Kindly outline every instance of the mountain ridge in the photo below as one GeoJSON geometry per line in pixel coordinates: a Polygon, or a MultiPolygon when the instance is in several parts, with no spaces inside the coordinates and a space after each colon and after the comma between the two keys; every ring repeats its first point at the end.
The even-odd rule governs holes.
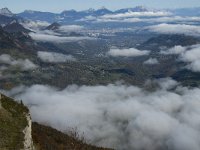
{"type": "Polygon", "coordinates": [[[65,10],[60,13],[45,12],[39,11],[30,10],[26,10],[23,12],[17,14],[17,15],[26,19],[36,20],[40,20],[50,22],[50,23],[57,22],[62,22],[66,23],[68,21],[73,21],[78,20],[85,17],[90,16],[96,17],[113,14],[125,13],[134,12],[138,12],[159,11],[161,10],[151,9],[147,8],[143,6],[138,6],[131,8],[127,8],[115,10],[113,11],[104,7],[97,9],[90,8],[86,10],[84,10],[78,11],[73,9],[69,10],[65,10]]]}
{"type": "Polygon", "coordinates": [[[160,12],[168,12],[174,15],[178,15],[182,16],[186,15],[187,16],[198,16],[200,11],[200,7],[192,8],[187,8],[167,9],[155,9],[142,6],[137,6],[133,7],[125,8],[115,10],[111,10],[104,7],[97,9],[90,8],[86,10],[84,10],[78,11],[74,9],[68,10],[64,10],[59,13],[57,13],[42,11],[26,10],[17,14],[13,14],[8,8],[4,8],[0,9],[0,16],[11,18],[15,18],[18,17],[23,18],[28,20],[39,21],[37,20],[49,22],[50,23],[57,22],[65,24],[69,24],[75,21],[77,21],[89,16],[96,17],[100,17],[106,15],[113,15],[124,14],[134,12],[142,13],[145,12],[155,12],[153,13],[160,12]]]}
{"type": "Polygon", "coordinates": [[[15,15],[9,10],[9,9],[5,7],[5,8],[0,9],[0,14],[6,16],[11,17],[15,15]]]}

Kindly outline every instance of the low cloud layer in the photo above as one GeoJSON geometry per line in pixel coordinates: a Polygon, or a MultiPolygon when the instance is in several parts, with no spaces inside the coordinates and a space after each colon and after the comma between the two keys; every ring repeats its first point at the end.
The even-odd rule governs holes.
{"type": "Polygon", "coordinates": [[[147,65],[152,65],[159,64],[158,60],[155,58],[150,58],[143,63],[147,65]]]}
{"type": "Polygon", "coordinates": [[[123,49],[112,48],[112,50],[111,48],[108,52],[108,55],[115,57],[120,57],[118,56],[125,57],[135,57],[139,56],[148,55],[150,52],[146,50],[139,50],[135,48],[123,49]]]}
{"type": "Polygon", "coordinates": [[[147,27],[150,31],[164,34],[183,34],[190,35],[199,36],[200,32],[200,26],[191,25],[181,24],[170,24],[162,23],[164,24],[155,25],[148,27],[147,27]]]}
{"type": "Polygon", "coordinates": [[[81,30],[85,28],[84,27],[79,25],[66,25],[59,27],[58,31],[63,32],[68,32],[66,33],[71,32],[76,32],[81,30]]]}
{"type": "Polygon", "coordinates": [[[165,11],[141,11],[137,12],[133,11],[127,11],[129,12],[113,14],[108,14],[101,16],[97,17],[93,16],[88,16],[76,21],[86,21],[95,23],[104,22],[126,22],[124,23],[133,22],[162,22],[167,20],[168,21],[173,21],[171,20],[179,21],[180,19],[181,18],[184,20],[192,20],[192,21],[196,19],[197,21],[197,17],[192,19],[188,17],[189,18],[187,18],[172,16],[173,15],[169,12],[165,11]],[[173,17],[173,20],[172,18],[173,17]]]}
{"type": "Polygon", "coordinates": [[[49,52],[39,51],[38,50],[37,55],[43,62],[59,63],[70,61],[76,61],[76,59],[71,55],[66,55],[59,53],[53,52],[49,52]]]}
{"type": "Polygon", "coordinates": [[[44,42],[63,43],[68,42],[74,42],[84,40],[94,40],[94,38],[82,36],[83,37],[78,36],[80,37],[74,37],[68,36],[70,37],[65,37],[57,35],[50,34],[40,33],[31,33],[29,34],[34,40],[44,42]]]}
{"type": "Polygon", "coordinates": [[[32,30],[37,30],[42,29],[50,25],[50,23],[43,21],[35,21],[27,20],[29,21],[25,21],[21,23],[25,28],[32,30]]]}
{"type": "Polygon", "coordinates": [[[169,55],[175,54],[179,56],[178,59],[179,61],[186,62],[187,64],[186,68],[191,70],[195,72],[200,72],[200,46],[198,43],[197,45],[189,46],[186,47],[178,46],[173,47],[170,49],[163,51],[159,52],[162,54],[169,55]]]}
{"type": "Polygon", "coordinates": [[[28,59],[15,59],[10,56],[11,55],[6,54],[2,54],[1,56],[0,54],[0,63],[6,64],[12,66],[17,66],[21,68],[23,70],[31,70],[36,68],[37,66],[32,62],[28,59]]]}
{"type": "Polygon", "coordinates": [[[197,46],[190,47],[189,50],[188,50],[185,52],[181,54],[180,59],[185,62],[189,63],[187,66],[187,68],[192,70],[196,72],[200,72],[200,45],[195,45],[197,46]]]}
{"type": "Polygon", "coordinates": [[[168,12],[158,11],[155,12],[153,11],[137,12],[134,12],[130,11],[130,12],[115,14],[109,14],[102,16],[101,17],[101,18],[106,19],[113,19],[120,18],[120,19],[124,18],[139,17],[153,17],[168,16],[172,14],[168,12]]]}
{"type": "Polygon", "coordinates": [[[176,46],[175,46],[167,50],[164,50],[159,53],[166,55],[175,54],[180,54],[184,53],[187,49],[188,48],[178,45],[176,46]]]}
{"type": "Polygon", "coordinates": [[[161,79],[156,81],[148,81],[147,86],[154,84],[160,85],[154,92],[150,92],[135,86],[130,86],[115,84],[110,84],[106,86],[81,86],[71,85],[62,90],[47,86],[41,85],[34,85],[30,87],[23,87],[23,86],[15,88],[6,94],[14,95],[18,100],[22,99],[25,104],[29,106],[33,120],[50,125],[62,131],[65,131],[69,128],[77,127],[79,132],[84,134],[85,138],[92,144],[120,149],[149,150],[200,150],[200,113],[199,109],[200,105],[200,88],[189,89],[181,86],[175,81],[170,79],[161,79]]]}
{"type": "Polygon", "coordinates": [[[128,13],[112,14],[106,15],[98,17],[92,16],[86,16],[86,17],[76,21],[86,21],[95,23],[104,22],[117,22],[132,23],[136,22],[155,23],[173,23],[182,24],[186,24],[190,25],[200,21],[200,17],[176,16],[167,12],[126,12],[128,13]]]}

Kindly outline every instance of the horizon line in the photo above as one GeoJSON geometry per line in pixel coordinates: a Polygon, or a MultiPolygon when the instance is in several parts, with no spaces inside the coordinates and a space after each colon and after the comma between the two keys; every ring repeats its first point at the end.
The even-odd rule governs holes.
{"type": "Polygon", "coordinates": [[[65,9],[58,11],[60,12],[56,11],[51,11],[49,10],[45,11],[34,9],[25,9],[21,11],[17,12],[15,12],[13,10],[6,6],[0,8],[1,9],[6,8],[15,14],[21,13],[27,11],[32,11],[43,12],[54,13],[58,13],[58,14],[63,12],[66,11],[73,11],[71,10],[78,12],[90,10],[92,10],[96,11],[102,9],[106,9],[111,11],[114,12],[118,10],[125,9],[129,9],[139,7],[143,7],[147,9],[163,10],[168,10],[183,9],[191,9],[200,8],[200,6],[194,7],[185,7],[169,8],[159,8],[151,7],[147,7],[143,5],[137,5],[133,7],[124,7],[117,9],[111,9],[107,7],[103,6],[102,6],[98,8],[93,8],[89,7],[86,9],[81,9],[81,10],[73,8],[71,9],[65,9]]]}

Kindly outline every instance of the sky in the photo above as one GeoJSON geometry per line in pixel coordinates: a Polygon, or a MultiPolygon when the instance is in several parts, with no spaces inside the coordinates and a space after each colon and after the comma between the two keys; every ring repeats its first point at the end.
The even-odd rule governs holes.
{"type": "Polygon", "coordinates": [[[0,7],[7,7],[12,11],[15,13],[18,13],[28,9],[29,10],[38,10],[42,11],[59,12],[70,9],[83,10],[90,8],[94,8],[96,9],[101,7],[104,6],[112,10],[114,10],[122,8],[132,7],[140,5],[145,6],[151,8],[175,8],[196,7],[200,6],[200,0],[1,0],[0,3],[0,7]]]}

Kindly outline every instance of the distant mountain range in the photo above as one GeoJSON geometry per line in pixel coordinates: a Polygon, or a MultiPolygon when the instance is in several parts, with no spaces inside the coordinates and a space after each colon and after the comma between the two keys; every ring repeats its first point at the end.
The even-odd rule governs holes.
{"type": "Polygon", "coordinates": [[[110,15],[125,14],[133,12],[141,12],[139,13],[146,12],[169,12],[177,16],[200,16],[200,7],[198,8],[193,8],[171,9],[164,9],[162,10],[150,9],[143,6],[136,6],[138,7],[121,9],[114,11],[112,11],[104,7],[101,8],[96,10],[91,8],[87,10],[82,11],[70,10],[66,10],[60,13],[44,12],[40,11],[26,10],[24,12],[17,14],[13,14],[8,8],[4,8],[0,9],[0,24],[7,23],[9,23],[15,19],[20,19],[22,18],[35,21],[39,20],[41,21],[45,21],[50,23],[57,22],[63,24],[71,23],[75,21],[78,21],[84,18],[89,17],[100,17],[106,15],[110,15]]]}
{"type": "Polygon", "coordinates": [[[167,9],[162,10],[150,9],[143,6],[136,6],[138,7],[131,8],[127,8],[116,10],[117,11],[112,11],[104,7],[103,7],[100,9],[95,10],[90,8],[90,9],[83,11],[70,10],[66,10],[58,14],[49,12],[42,12],[38,11],[26,10],[23,12],[18,14],[18,16],[25,18],[25,19],[38,20],[46,21],[51,23],[56,22],[64,23],[81,19],[88,16],[97,17],[105,15],[113,14],[117,14],[133,12],[155,12],[162,11],[166,12],[168,11],[174,14],[174,15],[187,16],[199,16],[200,14],[200,8],[186,8],[182,9],[166,10],[167,9]]]}
{"type": "Polygon", "coordinates": [[[108,14],[112,14],[113,12],[105,8],[102,8],[97,10],[91,9],[85,10],[85,11],[67,10],[64,11],[59,14],[48,12],[42,12],[38,11],[26,10],[23,12],[18,14],[18,16],[22,17],[26,19],[36,20],[40,20],[50,22],[60,22],[71,21],[78,20],[87,16],[100,16],[108,14]]]}
{"type": "Polygon", "coordinates": [[[142,12],[149,11],[148,9],[142,6],[138,6],[134,8],[119,9],[121,10],[112,11],[104,7],[101,8],[97,10],[91,8],[87,10],[82,11],[70,10],[66,10],[60,13],[45,12],[29,10],[25,10],[24,12],[17,14],[13,14],[8,8],[4,8],[0,9],[0,24],[7,24],[11,22],[16,21],[20,19],[22,20],[24,19],[36,21],[40,20],[41,21],[45,21],[51,23],[56,22],[63,23],[67,23],[74,22],[74,21],[82,19],[82,18],[90,16],[97,17],[105,15],[122,13],[131,12],[129,11],[136,12],[142,12]]]}

